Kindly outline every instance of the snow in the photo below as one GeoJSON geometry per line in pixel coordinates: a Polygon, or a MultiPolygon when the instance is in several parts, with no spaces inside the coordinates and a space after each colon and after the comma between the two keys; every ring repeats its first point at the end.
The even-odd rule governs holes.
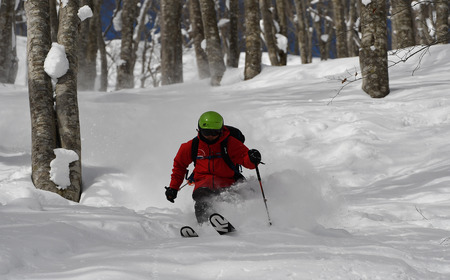
{"type": "Polygon", "coordinates": [[[373,1],[369,0],[362,0],[362,4],[366,6],[368,5],[373,1]]]}
{"type": "MultiPolygon", "coordinates": [[[[44,62],[44,70],[51,78],[55,80],[61,77],[66,74],[69,68],[69,63],[66,54],[64,46],[57,43],[52,43],[52,46],[44,62]]],[[[19,58],[21,62],[23,60],[19,58]]]]}
{"type": "Polygon", "coordinates": [[[58,189],[65,189],[71,185],[69,176],[70,174],[69,164],[80,159],[74,151],[61,148],[57,148],[59,149],[54,149],[55,157],[50,163],[50,180],[56,184],[58,189]]]}
{"type": "Polygon", "coordinates": [[[85,6],[80,7],[78,13],[79,14],[77,14],[81,21],[85,21],[84,20],[93,16],[93,13],[91,9],[88,5],[83,5],[85,6]]]}
{"type": "MultiPolygon", "coordinates": [[[[208,80],[198,81],[192,51],[185,55],[185,83],[157,88],[136,89],[107,92],[79,92],[82,141],[83,193],[80,204],[66,201],[56,194],[35,189],[30,179],[30,124],[27,89],[24,85],[2,85],[0,92],[0,279],[64,280],[71,279],[346,279],[450,279],[450,245],[450,103],[448,74],[450,50],[448,45],[433,46],[423,57],[416,56],[389,69],[391,94],[383,99],[372,99],[361,90],[361,80],[351,82],[338,94],[344,77],[352,81],[355,72],[359,73],[358,58],[339,59],[300,65],[300,58],[290,56],[286,67],[264,66],[261,74],[250,81],[242,81],[243,68],[226,70],[221,87],[210,87],[208,80]],[[254,170],[243,170],[248,181],[236,187],[246,199],[240,201],[231,196],[219,206],[219,211],[239,229],[235,236],[219,236],[211,227],[195,225],[190,186],[184,187],[173,205],[165,199],[164,188],[169,182],[173,159],[181,143],[194,138],[197,118],[206,110],[216,110],[223,115],[226,123],[239,127],[245,133],[247,146],[261,151],[265,165],[260,166],[262,181],[273,225],[269,227],[264,205],[254,170]],[[199,232],[200,238],[184,239],[178,236],[182,225],[191,225],[199,232]]],[[[25,55],[25,39],[18,38],[19,53],[25,55]]],[[[398,60],[405,51],[389,56],[391,63],[398,60]]],[[[26,60],[21,56],[21,68],[26,60]]]]}

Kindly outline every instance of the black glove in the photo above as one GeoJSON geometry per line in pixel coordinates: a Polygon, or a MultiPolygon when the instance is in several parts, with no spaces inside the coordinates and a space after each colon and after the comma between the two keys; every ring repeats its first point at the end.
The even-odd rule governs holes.
{"type": "Polygon", "coordinates": [[[261,163],[261,155],[259,151],[255,149],[252,149],[248,151],[249,158],[252,163],[256,165],[259,165],[257,164],[261,163]]]}
{"type": "Polygon", "coordinates": [[[165,193],[167,200],[173,203],[174,203],[174,201],[177,196],[178,190],[176,190],[172,188],[169,187],[165,187],[166,191],[165,193]]]}

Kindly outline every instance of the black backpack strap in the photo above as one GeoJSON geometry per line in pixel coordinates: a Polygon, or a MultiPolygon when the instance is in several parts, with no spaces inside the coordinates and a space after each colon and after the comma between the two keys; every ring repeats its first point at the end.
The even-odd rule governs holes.
{"type": "Polygon", "coordinates": [[[191,157],[194,164],[194,166],[195,166],[197,158],[199,142],[199,138],[198,137],[194,137],[192,141],[191,152],[191,157]]]}
{"type": "Polygon", "coordinates": [[[235,174],[234,177],[235,181],[238,181],[245,180],[245,178],[241,173],[239,170],[239,166],[234,164],[228,154],[227,146],[228,144],[228,140],[229,136],[228,135],[221,143],[221,154],[222,158],[229,167],[233,170],[235,174]]]}

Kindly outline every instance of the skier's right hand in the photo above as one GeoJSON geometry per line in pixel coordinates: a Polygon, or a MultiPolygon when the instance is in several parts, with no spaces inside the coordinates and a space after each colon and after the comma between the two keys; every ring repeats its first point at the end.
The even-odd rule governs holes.
{"type": "Polygon", "coordinates": [[[169,187],[165,187],[166,191],[165,193],[167,200],[173,203],[174,203],[174,201],[177,196],[178,190],[176,190],[172,188],[169,187]]]}

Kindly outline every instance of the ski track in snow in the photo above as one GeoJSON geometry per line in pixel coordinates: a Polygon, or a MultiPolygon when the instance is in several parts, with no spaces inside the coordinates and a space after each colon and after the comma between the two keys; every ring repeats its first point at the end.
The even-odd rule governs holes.
{"type": "MultiPolygon", "coordinates": [[[[227,70],[221,87],[210,88],[207,81],[196,80],[191,57],[187,57],[185,83],[161,88],[137,89],[106,93],[80,92],[79,98],[82,134],[84,191],[80,204],[69,202],[54,194],[34,189],[30,179],[30,128],[27,89],[20,85],[2,85],[0,91],[0,279],[10,280],[31,279],[39,280],[66,279],[322,279],[450,279],[450,145],[450,104],[448,75],[450,50],[449,46],[435,46],[421,59],[419,69],[411,76],[419,61],[415,57],[390,69],[391,95],[381,100],[370,99],[360,89],[360,82],[351,83],[329,104],[342,84],[337,80],[359,66],[357,58],[340,59],[306,65],[291,65],[283,68],[265,66],[261,75],[250,81],[242,82],[242,70],[227,70]],[[216,110],[224,115],[226,123],[237,126],[245,133],[248,147],[260,149],[266,164],[260,168],[273,226],[269,227],[258,183],[254,171],[244,170],[248,181],[236,187],[246,197],[244,202],[231,195],[217,209],[239,230],[232,236],[220,236],[209,226],[195,226],[190,186],[180,192],[175,204],[166,201],[163,188],[169,181],[173,158],[180,144],[194,137],[197,117],[206,110],[216,110]],[[180,238],[179,228],[190,224],[200,234],[199,238],[180,238]]],[[[291,58],[292,64],[298,64],[298,58],[291,58]]]]}

